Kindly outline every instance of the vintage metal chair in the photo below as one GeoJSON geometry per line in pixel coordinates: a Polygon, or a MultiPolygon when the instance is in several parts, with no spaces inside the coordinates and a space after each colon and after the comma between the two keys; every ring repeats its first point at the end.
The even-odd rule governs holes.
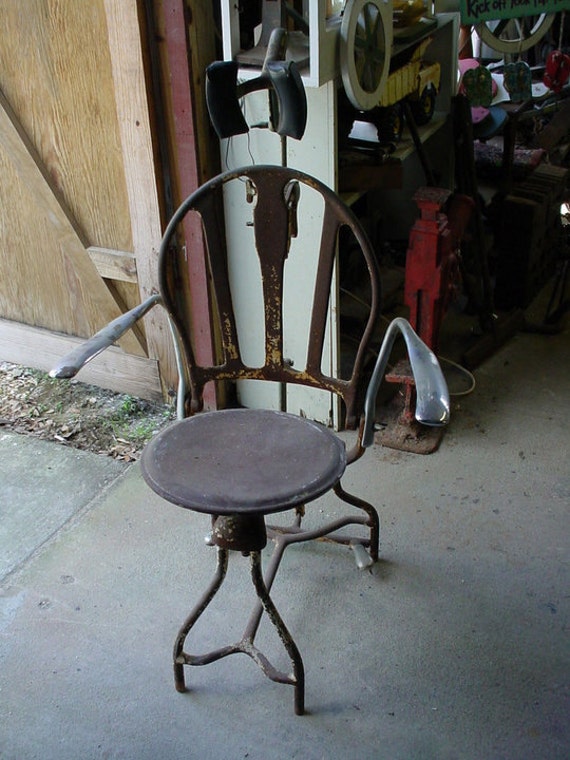
{"type": "Polygon", "coordinates": [[[227,172],[205,183],[178,208],[166,230],[159,253],[160,293],[107,327],[52,371],[53,376],[72,377],[87,360],[111,343],[147,310],[159,302],[167,309],[177,342],[180,375],[178,420],[159,434],[146,446],[141,461],[142,473],[149,486],[163,498],[182,507],[211,515],[212,528],[209,542],[217,547],[217,568],[212,582],[181,628],[174,644],[175,688],[185,692],[184,665],[203,665],[240,651],[250,656],[271,680],[295,686],[295,713],[304,712],[304,673],[302,656],[269,595],[284,549],[291,544],[325,537],[354,547],[357,561],[363,568],[378,558],[379,522],[374,506],[344,491],[340,480],[347,465],[357,460],[373,441],[375,399],[396,334],[403,334],[417,382],[417,419],[433,426],[447,423],[449,408],[447,389],[436,358],[402,318],[390,323],[382,345],[365,396],[362,374],[379,312],[379,281],[374,252],[358,220],[333,191],[312,177],[295,170],[270,166],[257,166],[227,172]],[[263,365],[250,367],[242,359],[236,319],[233,307],[224,230],[223,197],[230,183],[253,202],[248,207],[261,274],[265,319],[263,365]],[[371,306],[349,378],[327,377],[321,366],[332,276],[340,229],[350,229],[361,250],[370,282],[371,306]],[[203,412],[203,390],[206,383],[250,379],[307,385],[338,395],[345,403],[345,426],[357,429],[354,446],[347,451],[344,443],[331,429],[302,416],[278,410],[239,408],[203,412]],[[296,208],[311,191],[322,197],[322,229],[306,358],[295,356],[293,365],[283,354],[283,279],[292,236],[297,234],[296,208]],[[219,341],[219,355],[214,366],[200,366],[195,360],[192,336],[172,274],[175,235],[180,223],[187,213],[198,213],[202,218],[211,283],[212,315],[219,341]],[[258,599],[241,641],[198,656],[184,650],[186,637],[224,581],[230,551],[250,556],[251,575],[258,599]],[[305,530],[302,524],[305,505],[330,490],[351,506],[351,513],[317,529],[305,530]],[[275,627],[291,660],[292,674],[278,672],[253,642],[264,610],[275,627]],[[266,525],[266,515],[293,509],[293,524],[285,529],[266,525]],[[276,543],[264,576],[261,567],[261,554],[269,536],[276,543]],[[365,526],[366,536],[357,540],[341,534],[347,525],[365,526]]]}

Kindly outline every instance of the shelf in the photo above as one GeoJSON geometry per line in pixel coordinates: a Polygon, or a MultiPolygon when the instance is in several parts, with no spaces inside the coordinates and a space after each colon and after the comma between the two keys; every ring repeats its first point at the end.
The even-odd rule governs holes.
{"type": "MultiPolygon", "coordinates": [[[[308,54],[308,65],[300,65],[299,69],[305,87],[317,88],[339,76],[338,48],[341,22],[340,3],[335,1],[331,4],[324,0],[306,0],[304,14],[309,26],[309,37],[299,32],[298,37],[299,47],[302,51],[301,55],[305,60],[308,54]],[[331,15],[327,18],[327,4],[332,7],[331,15]]],[[[222,20],[223,56],[225,60],[236,60],[241,53],[255,57],[258,51],[240,51],[240,13],[239,4],[230,0],[221,0],[222,20]]],[[[240,77],[246,80],[259,75],[259,68],[263,62],[264,53],[260,52],[256,59],[259,65],[254,68],[240,67],[240,77]]]]}
{"type": "MultiPolygon", "coordinates": [[[[405,129],[402,138],[393,152],[382,155],[382,146],[378,143],[375,126],[365,122],[356,122],[350,136],[358,141],[359,147],[349,148],[341,154],[339,162],[338,183],[343,200],[352,206],[365,192],[375,189],[401,189],[403,185],[403,171],[402,164],[416,152],[414,143],[409,130],[405,129]],[[378,153],[374,156],[374,146],[378,147],[378,153]]],[[[418,128],[421,143],[425,143],[446,124],[446,115],[437,114],[428,124],[418,128]]]]}
{"type": "MultiPolygon", "coordinates": [[[[349,137],[353,141],[355,148],[359,147],[372,149],[374,146],[383,147],[378,143],[377,133],[375,125],[368,122],[356,121],[351,132],[349,137]]],[[[405,128],[402,137],[396,144],[396,148],[390,155],[391,159],[397,161],[403,161],[414,152],[415,148],[409,129],[405,128]]],[[[428,124],[417,127],[421,142],[425,142],[446,123],[446,114],[436,114],[428,124]]]]}
{"type": "MultiPolygon", "coordinates": [[[[445,115],[438,115],[436,114],[428,124],[417,128],[422,143],[426,142],[445,125],[447,119],[445,115]]],[[[413,140],[407,128],[405,128],[403,136],[396,150],[391,157],[396,160],[403,161],[411,155],[415,150],[413,140]]]]}

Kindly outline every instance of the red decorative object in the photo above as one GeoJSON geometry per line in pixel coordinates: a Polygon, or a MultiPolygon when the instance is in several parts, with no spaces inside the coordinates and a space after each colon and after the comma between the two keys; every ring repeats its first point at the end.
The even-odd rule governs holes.
{"type": "Polygon", "coordinates": [[[561,52],[560,50],[555,50],[548,55],[545,66],[545,73],[543,79],[544,84],[549,87],[552,91],[556,93],[560,92],[565,83],[568,81],[570,74],[570,56],[561,52]]]}

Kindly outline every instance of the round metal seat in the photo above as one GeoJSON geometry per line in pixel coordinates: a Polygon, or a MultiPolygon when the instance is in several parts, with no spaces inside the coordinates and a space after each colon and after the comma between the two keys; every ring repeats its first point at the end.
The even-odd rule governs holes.
{"type": "Polygon", "coordinates": [[[213,515],[252,514],[262,515],[287,510],[315,499],[338,482],[346,467],[346,455],[344,443],[328,429],[310,420],[290,414],[271,410],[231,409],[199,414],[175,423],[154,438],[144,451],[141,462],[143,475],[149,486],[163,498],[182,507],[213,515]]]}

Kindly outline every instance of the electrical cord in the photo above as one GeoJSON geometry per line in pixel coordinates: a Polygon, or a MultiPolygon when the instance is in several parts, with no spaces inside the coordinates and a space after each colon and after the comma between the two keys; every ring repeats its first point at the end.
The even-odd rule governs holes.
{"type": "MultiPolygon", "coordinates": [[[[469,395],[475,390],[476,382],[474,375],[463,366],[448,358],[443,356],[438,356],[438,362],[447,364],[460,372],[470,383],[466,390],[453,392],[449,391],[451,397],[460,397],[469,395]]],[[[339,287],[340,292],[348,296],[361,305],[370,308],[366,301],[345,288],[339,287]]],[[[391,320],[382,314],[380,319],[389,324],[391,320]]],[[[378,355],[373,349],[369,349],[372,354],[378,355]]]]}
{"type": "Polygon", "coordinates": [[[445,363],[455,368],[465,377],[470,381],[470,385],[465,391],[449,391],[451,397],[458,397],[470,395],[475,390],[476,384],[475,377],[471,372],[461,365],[448,358],[442,356],[438,356],[438,361],[445,363]]]}

